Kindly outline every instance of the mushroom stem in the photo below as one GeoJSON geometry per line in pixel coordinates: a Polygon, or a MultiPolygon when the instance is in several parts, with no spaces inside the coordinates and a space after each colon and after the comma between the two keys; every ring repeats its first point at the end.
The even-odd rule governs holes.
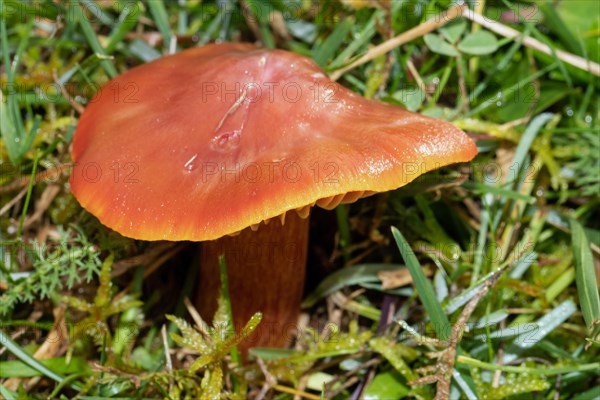
{"type": "Polygon", "coordinates": [[[207,320],[211,319],[216,309],[220,284],[218,258],[224,254],[226,262],[235,330],[239,331],[255,312],[263,312],[263,320],[253,335],[240,344],[240,349],[245,358],[248,349],[254,347],[285,347],[293,339],[298,317],[303,293],[306,265],[309,218],[300,218],[296,212],[287,212],[284,224],[278,219],[273,219],[267,224],[261,224],[256,232],[247,227],[239,235],[223,237],[217,240],[203,243],[201,261],[199,283],[196,305],[202,317],[207,320]]]}

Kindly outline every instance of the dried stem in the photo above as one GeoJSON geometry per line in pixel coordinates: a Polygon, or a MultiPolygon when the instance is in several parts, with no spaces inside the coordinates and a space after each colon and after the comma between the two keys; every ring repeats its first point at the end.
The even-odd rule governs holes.
{"type": "MultiPolygon", "coordinates": [[[[559,59],[571,65],[600,77],[600,64],[591,61],[576,55],[558,49],[554,49],[532,37],[523,37],[521,40],[524,45],[549,55],[554,55],[559,59]]],[[[501,23],[485,17],[472,10],[465,8],[462,15],[468,19],[479,24],[484,27],[502,36],[513,39],[518,38],[522,33],[501,23]]]]}
{"type": "Polygon", "coordinates": [[[452,328],[450,337],[447,343],[448,347],[440,352],[441,354],[440,361],[438,364],[438,370],[436,374],[437,386],[436,400],[449,399],[451,379],[456,357],[457,348],[465,328],[467,322],[479,302],[495,284],[509,266],[509,265],[499,269],[485,283],[473,298],[467,303],[456,322],[452,328]]]}
{"type": "MultiPolygon", "coordinates": [[[[445,12],[385,42],[368,50],[367,53],[348,65],[335,71],[330,74],[331,80],[337,80],[345,73],[378,57],[406,43],[423,36],[443,26],[458,16],[462,16],[504,37],[515,39],[519,38],[522,33],[499,22],[491,20],[461,4],[451,7],[445,12]]],[[[534,38],[528,37],[523,37],[520,39],[524,45],[549,55],[554,55],[560,60],[578,68],[591,73],[600,77],[600,64],[594,62],[568,52],[561,50],[552,48],[534,38]]]]}
{"type": "Polygon", "coordinates": [[[430,19],[414,28],[407,31],[370,49],[367,53],[350,64],[340,69],[333,72],[329,77],[333,80],[337,80],[346,72],[356,67],[364,64],[404,44],[422,36],[450,22],[456,17],[461,15],[465,6],[462,4],[450,8],[445,12],[437,16],[430,19]]]}

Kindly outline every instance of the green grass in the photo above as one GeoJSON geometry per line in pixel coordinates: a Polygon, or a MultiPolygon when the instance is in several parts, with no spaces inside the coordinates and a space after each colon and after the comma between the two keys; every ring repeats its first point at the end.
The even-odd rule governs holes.
{"type": "Polygon", "coordinates": [[[522,399],[591,399],[600,385],[600,302],[598,294],[600,255],[600,156],[598,76],[561,58],[559,50],[599,63],[597,9],[592,1],[522,2],[476,2],[481,13],[522,33],[517,39],[508,38],[461,18],[355,67],[341,75],[338,82],[360,94],[450,121],[476,138],[480,154],[472,163],[436,171],[401,189],[342,206],[333,214],[315,213],[314,227],[311,259],[316,269],[303,305],[310,321],[291,349],[253,349],[263,361],[240,366],[236,345],[255,329],[261,317],[253,317],[241,334],[233,335],[226,284],[214,326],[189,318],[185,298],[192,298],[198,257],[192,244],[177,247],[128,240],[109,230],[82,209],[70,193],[68,181],[71,139],[79,116],[75,102],[84,107],[99,87],[124,71],[174,51],[223,40],[256,42],[265,47],[282,48],[309,56],[333,75],[391,37],[419,26],[449,7],[449,1],[388,2],[378,8],[365,0],[360,8],[332,0],[310,7],[310,2],[248,1],[97,1],[0,0],[0,134],[0,396],[7,399],[192,398],[255,398],[262,389],[273,398],[357,398],[361,393],[376,398],[432,398],[448,389],[455,398],[522,399]],[[534,49],[522,39],[534,39],[550,47],[549,55],[534,49]],[[56,335],[68,335],[68,340],[57,346],[56,335]]]}

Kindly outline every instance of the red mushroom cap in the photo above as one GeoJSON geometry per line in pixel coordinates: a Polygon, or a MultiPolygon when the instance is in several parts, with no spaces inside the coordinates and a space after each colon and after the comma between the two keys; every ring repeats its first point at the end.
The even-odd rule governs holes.
{"type": "Polygon", "coordinates": [[[73,143],[74,170],[71,179],[72,191],[83,206],[108,226],[126,236],[147,240],[209,240],[233,233],[292,210],[314,205],[331,208],[342,202],[351,202],[364,195],[399,188],[426,172],[448,164],[469,161],[477,154],[476,147],[466,134],[449,123],[406,111],[399,107],[364,98],[330,80],[311,59],[286,51],[257,49],[250,45],[229,43],[195,48],[134,68],[110,81],[87,107],[78,124],[73,143]]]}

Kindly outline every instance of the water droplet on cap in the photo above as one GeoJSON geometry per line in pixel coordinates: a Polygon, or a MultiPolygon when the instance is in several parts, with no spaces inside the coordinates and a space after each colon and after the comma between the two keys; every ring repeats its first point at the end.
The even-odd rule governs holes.
{"type": "Polygon", "coordinates": [[[195,161],[198,155],[196,152],[184,165],[184,169],[189,172],[192,172],[195,168],[195,161]]]}
{"type": "Polygon", "coordinates": [[[240,145],[241,135],[240,130],[232,130],[234,131],[225,132],[218,135],[211,139],[210,146],[213,150],[220,151],[230,151],[236,149],[240,145]]]}

